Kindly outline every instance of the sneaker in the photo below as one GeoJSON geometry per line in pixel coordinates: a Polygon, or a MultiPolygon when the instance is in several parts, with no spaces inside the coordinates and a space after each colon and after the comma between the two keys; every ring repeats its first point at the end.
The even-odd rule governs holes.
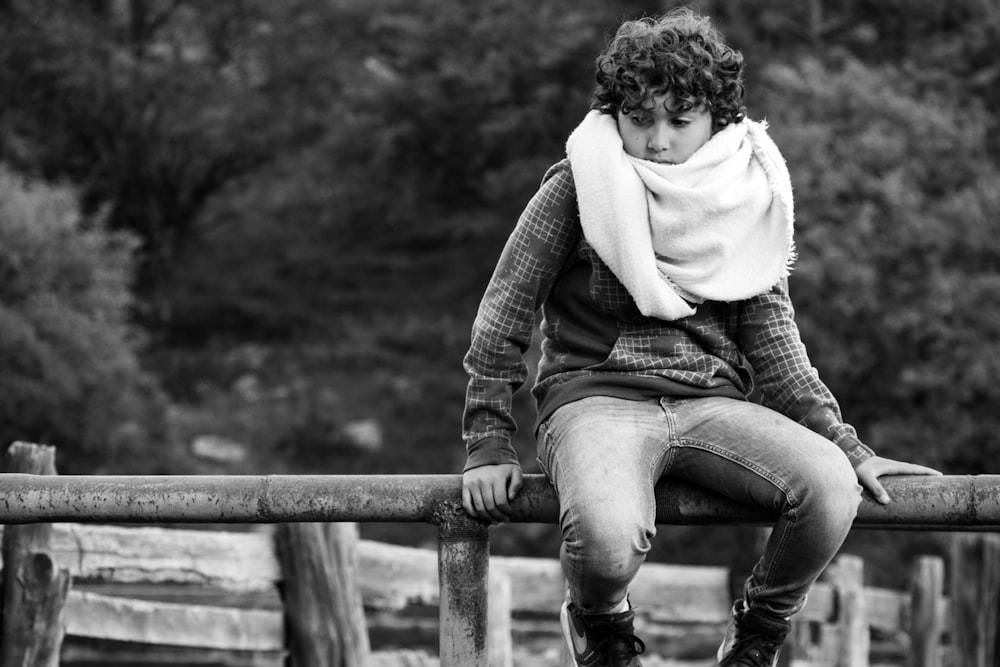
{"type": "Polygon", "coordinates": [[[745,601],[741,599],[735,602],[723,642],[718,651],[717,658],[720,667],[776,667],[779,650],[790,628],[790,622],[788,618],[775,617],[747,607],[745,601]]]}
{"type": "Polygon", "coordinates": [[[587,614],[578,609],[574,603],[568,601],[563,604],[560,614],[561,625],[568,649],[579,667],[642,667],[637,656],[645,651],[645,645],[633,632],[634,611],[630,609],[624,612],[604,614],[587,614]]]}

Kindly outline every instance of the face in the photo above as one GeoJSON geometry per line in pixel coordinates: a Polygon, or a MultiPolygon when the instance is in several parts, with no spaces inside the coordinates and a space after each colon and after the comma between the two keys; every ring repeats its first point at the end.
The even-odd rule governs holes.
{"type": "Polygon", "coordinates": [[[688,111],[672,111],[672,95],[660,95],[653,98],[654,105],[647,109],[637,109],[629,114],[619,113],[617,121],[626,154],[638,158],[666,164],[682,164],[699,148],[710,139],[713,133],[711,113],[705,107],[688,111]]]}

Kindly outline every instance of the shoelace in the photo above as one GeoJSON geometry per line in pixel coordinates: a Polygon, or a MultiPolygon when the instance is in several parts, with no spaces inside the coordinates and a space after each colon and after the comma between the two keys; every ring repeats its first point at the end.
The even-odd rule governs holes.
{"type": "Polygon", "coordinates": [[[733,661],[729,663],[732,667],[771,667],[771,663],[782,642],[761,633],[748,633],[739,637],[739,643],[743,645],[737,654],[733,654],[733,661]]]}
{"type": "Polygon", "coordinates": [[[618,632],[609,634],[601,639],[595,648],[595,652],[605,651],[605,657],[609,665],[613,664],[612,662],[615,656],[613,655],[614,647],[619,643],[624,644],[624,649],[630,653],[625,657],[632,657],[644,653],[645,649],[645,645],[643,641],[634,634],[625,632],[618,632]]]}

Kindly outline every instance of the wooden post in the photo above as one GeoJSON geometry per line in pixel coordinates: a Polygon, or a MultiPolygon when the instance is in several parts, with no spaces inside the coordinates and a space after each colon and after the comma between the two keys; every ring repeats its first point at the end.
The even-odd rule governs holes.
{"type": "Polygon", "coordinates": [[[944,625],[942,600],[944,581],[944,563],[941,558],[934,556],[923,556],[918,559],[915,565],[910,587],[911,601],[910,640],[910,649],[907,667],[939,667],[942,663],[941,638],[944,625]]]}
{"type": "Polygon", "coordinates": [[[357,529],[354,524],[328,523],[293,523],[278,525],[276,549],[281,563],[286,615],[286,640],[292,667],[348,667],[367,664],[370,652],[362,600],[357,585],[356,563],[357,529]]]}
{"type": "Polygon", "coordinates": [[[950,581],[953,664],[965,667],[993,667],[996,663],[998,608],[1000,601],[1000,535],[990,534],[960,534],[953,535],[950,581]]]}
{"type": "Polygon", "coordinates": [[[839,603],[838,630],[839,637],[836,663],[836,667],[869,667],[870,635],[863,580],[863,559],[857,556],[844,554],[838,557],[830,570],[830,580],[834,587],[839,603]]]}
{"type": "Polygon", "coordinates": [[[489,667],[513,667],[512,612],[512,588],[510,576],[506,574],[491,569],[489,576],[488,601],[488,617],[487,622],[489,667]]]}
{"type": "MultiPolygon", "coordinates": [[[[0,663],[6,667],[57,667],[64,633],[64,604],[69,591],[70,577],[68,571],[57,569],[48,549],[51,526],[46,523],[13,526],[6,526],[3,535],[2,605],[0,609],[0,663]]],[[[55,476],[55,448],[20,442],[14,442],[8,450],[5,469],[10,472],[55,476]]]]}

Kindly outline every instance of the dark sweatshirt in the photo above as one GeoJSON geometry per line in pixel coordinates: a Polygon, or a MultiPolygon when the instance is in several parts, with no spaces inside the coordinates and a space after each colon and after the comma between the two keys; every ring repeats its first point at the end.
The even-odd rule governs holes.
{"type": "Polygon", "coordinates": [[[512,395],[529,379],[524,354],[531,343],[537,310],[542,309],[542,354],[533,391],[537,404],[536,427],[560,406],[594,394],[638,400],[663,397],[726,396],[742,400],[754,399],[837,443],[856,465],[873,454],[860,442],[854,428],[844,422],[836,400],[812,366],[796,325],[785,279],[764,294],[732,303],[706,301],[698,304],[695,315],[670,322],[642,316],[628,293],[583,237],[579,220],[575,189],[568,161],[563,160],[548,171],[538,192],[527,205],[505,247],[479,307],[464,365],[470,376],[462,430],[468,454],[465,470],[489,464],[520,462],[510,440],[517,427],[511,415],[512,395]]]}

